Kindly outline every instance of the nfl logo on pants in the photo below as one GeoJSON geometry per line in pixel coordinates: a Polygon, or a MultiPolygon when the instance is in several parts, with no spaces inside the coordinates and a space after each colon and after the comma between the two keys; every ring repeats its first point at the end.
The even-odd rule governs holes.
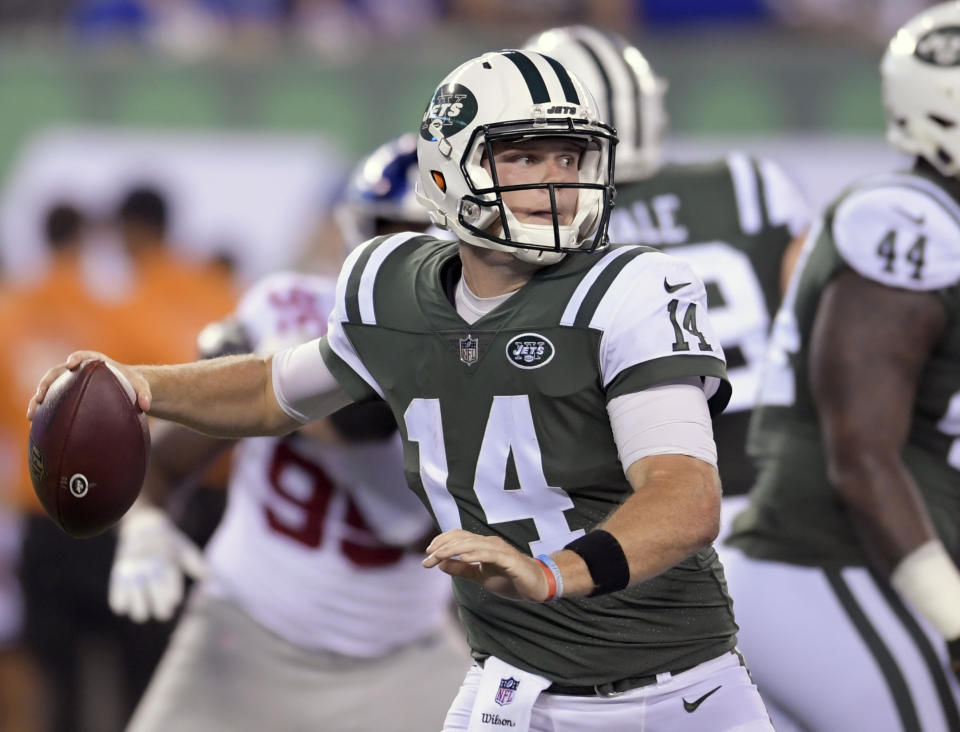
{"type": "Polygon", "coordinates": [[[519,680],[509,677],[501,679],[495,700],[498,705],[504,706],[512,702],[514,697],[515,692],[519,685],[519,680]]]}

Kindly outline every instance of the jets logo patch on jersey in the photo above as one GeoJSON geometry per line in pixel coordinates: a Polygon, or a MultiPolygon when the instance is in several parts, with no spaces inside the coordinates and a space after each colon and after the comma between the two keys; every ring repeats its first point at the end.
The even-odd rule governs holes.
{"type": "Polygon", "coordinates": [[[469,125],[479,111],[476,97],[467,87],[460,84],[447,84],[439,88],[430,102],[423,115],[420,134],[424,140],[431,141],[455,135],[469,125]]]}
{"type": "Polygon", "coordinates": [[[513,365],[523,369],[533,369],[541,367],[551,361],[555,353],[555,349],[550,340],[543,336],[535,333],[526,333],[513,337],[508,343],[506,349],[506,357],[513,365]]]}

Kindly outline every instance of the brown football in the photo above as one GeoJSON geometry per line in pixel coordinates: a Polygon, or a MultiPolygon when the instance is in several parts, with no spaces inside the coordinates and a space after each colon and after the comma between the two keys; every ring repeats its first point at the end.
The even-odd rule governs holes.
{"type": "Polygon", "coordinates": [[[141,488],[148,460],[150,441],[146,417],[136,404],[132,389],[102,361],[88,361],[73,371],[64,372],[51,386],[35,414],[31,426],[28,448],[30,472],[36,494],[47,513],[67,534],[76,537],[89,537],[102,532],[114,525],[134,502],[141,488]]]}

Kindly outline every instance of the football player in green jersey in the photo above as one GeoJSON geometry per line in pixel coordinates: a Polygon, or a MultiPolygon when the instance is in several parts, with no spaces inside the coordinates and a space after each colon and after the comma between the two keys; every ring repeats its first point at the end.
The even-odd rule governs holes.
{"type": "MultiPolygon", "coordinates": [[[[441,82],[424,112],[418,143],[422,196],[436,223],[460,237],[451,243],[411,232],[373,239],[348,257],[338,281],[336,306],[325,337],[267,358],[237,357],[177,366],[115,366],[134,386],[140,405],[151,414],[220,435],[283,433],[354,401],[384,398],[393,410],[403,438],[408,482],[429,508],[441,529],[423,563],[452,575],[460,614],[475,660],[444,724],[449,732],[508,728],[541,732],[617,732],[638,729],[667,732],[772,729],[762,701],[735,649],[736,630],[722,568],[710,543],[718,531],[720,494],[710,417],[729,400],[723,352],[706,314],[706,288],[691,268],[678,259],[641,246],[609,246],[606,234],[613,193],[615,135],[584,85],[552,57],[504,50],[465,62],[441,82]]],[[[97,353],[80,351],[46,373],[28,410],[31,417],[57,375],[97,353]]]]}
{"type": "Polygon", "coordinates": [[[827,209],[807,240],[775,323],[758,407],[751,425],[750,448],[761,470],[747,509],[737,517],[724,559],[743,628],[740,642],[775,720],[790,719],[809,732],[847,730],[944,732],[960,729],[960,686],[955,675],[960,669],[960,416],[960,38],[960,2],[935,6],[907,23],[889,43],[881,68],[890,142],[916,158],[911,170],[864,178],[847,187],[827,209]]]}
{"type": "Polygon", "coordinates": [[[759,384],[761,366],[772,319],[809,222],[809,209],[798,188],[775,162],[734,151],[723,159],[693,163],[662,163],[663,136],[668,122],[663,100],[667,84],[656,75],[644,55],[621,36],[582,24],[545,30],[529,40],[525,48],[555,57],[591,89],[603,114],[618,132],[616,171],[617,200],[610,227],[610,241],[655,246],[685,259],[707,286],[709,312],[725,354],[733,395],[725,411],[713,419],[718,452],[718,466],[725,496],[746,494],[757,473],[745,452],[747,426],[759,384]]]}

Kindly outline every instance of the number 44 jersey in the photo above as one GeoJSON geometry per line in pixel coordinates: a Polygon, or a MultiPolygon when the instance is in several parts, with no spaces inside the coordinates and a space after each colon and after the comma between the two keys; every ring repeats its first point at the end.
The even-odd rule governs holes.
{"type": "MultiPolygon", "coordinates": [[[[470,325],[458,315],[448,296],[459,266],[458,244],[408,233],[373,240],[350,255],[340,275],[336,313],[319,348],[328,367],[355,401],[383,396],[391,406],[403,433],[407,481],[428,505],[442,530],[459,529],[501,537],[528,555],[554,552],[602,521],[631,494],[613,437],[605,405],[613,398],[668,381],[699,377],[713,408],[720,411],[729,397],[722,351],[706,316],[705,286],[682,260],[644,247],[628,246],[590,255],[573,255],[545,269],[498,307],[470,325]]],[[[569,684],[595,684],[689,667],[733,648],[735,628],[722,570],[711,546],[657,577],[623,591],[595,598],[565,598],[550,604],[510,601],[486,592],[477,584],[454,579],[454,591],[471,647],[477,656],[493,655],[519,667],[569,684]]]]}
{"type": "Polygon", "coordinates": [[[955,557],[959,550],[957,535],[960,524],[960,303],[960,206],[933,179],[914,172],[869,177],[848,188],[828,209],[807,240],[774,325],[758,409],[751,424],[750,451],[760,460],[761,472],[748,509],[735,520],[731,542],[752,556],[796,563],[831,566],[866,563],[850,520],[828,479],[816,409],[808,384],[811,334],[824,288],[845,268],[890,288],[932,293],[941,299],[949,315],[945,332],[928,359],[915,396],[908,440],[902,458],[915,478],[938,533],[955,557]]]}

